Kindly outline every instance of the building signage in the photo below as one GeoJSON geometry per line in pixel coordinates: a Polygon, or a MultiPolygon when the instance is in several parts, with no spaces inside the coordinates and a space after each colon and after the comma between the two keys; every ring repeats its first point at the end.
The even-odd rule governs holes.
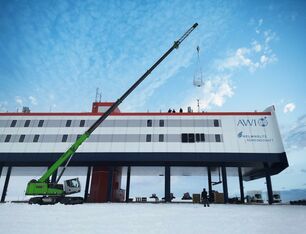
{"type": "Polygon", "coordinates": [[[262,127],[266,127],[268,125],[268,121],[267,117],[261,117],[263,118],[255,119],[239,119],[237,125],[238,126],[248,127],[246,126],[254,127],[258,126],[262,127]]]}
{"type": "Polygon", "coordinates": [[[243,139],[247,142],[273,142],[273,139],[269,137],[265,134],[249,134],[243,133],[242,131],[237,134],[237,137],[243,139]]]}

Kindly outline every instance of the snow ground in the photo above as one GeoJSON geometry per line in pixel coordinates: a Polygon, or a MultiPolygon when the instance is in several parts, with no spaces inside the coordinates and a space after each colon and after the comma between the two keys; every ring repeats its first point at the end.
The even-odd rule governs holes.
{"type": "Polygon", "coordinates": [[[198,204],[116,204],[112,203],[100,204],[87,204],[71,206],[67,206],[59,204],[52,206],[45,206],[22,204],[7,203],[5,204],[0,204],[0,227],[1,233],[47,234],[52,233],[110,233],[114,234],[121,233],[150,233],[155,234],[172,233],[179,234],[224,233],[267,233],[271,234],[276,233],[305,233],[306,227],[306,206],[276,205],[212,205],[208,209],[198,204]]]}

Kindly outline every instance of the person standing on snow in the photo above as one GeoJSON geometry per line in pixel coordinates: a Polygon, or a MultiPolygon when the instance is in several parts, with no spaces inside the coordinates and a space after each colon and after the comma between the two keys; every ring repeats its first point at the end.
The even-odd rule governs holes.
{"type": "Polygon", "coordinates": [[[204,187],[203,190],[201,194],[203,205],[204,203],[204,207],[206,207],[206,204],[209,208],[209,202],[206,189],[204,187]]]}

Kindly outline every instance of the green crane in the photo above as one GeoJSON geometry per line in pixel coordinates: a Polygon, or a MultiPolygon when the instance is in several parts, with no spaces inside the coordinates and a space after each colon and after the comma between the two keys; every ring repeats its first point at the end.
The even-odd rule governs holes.
{"type": "Polygon", "coordinates": [[[158,66],[173,50],[178,48],[180,44],[198,25],[196,22],[192,27],[187,30],[179,40],[175,41],[172,47],[166,51],[162,57],[156,62],[119,98],[116,102],[112,104],[106,112],[102,114],[100,118],[94,122],[94,123],[85,133],[81,135],[71,147],[64,153],[60,157],[38,180],[32,180],[28,182],[26,190],[26,195],[36,196],[38,195],[41,197],[32,197],[29,201],[30,204],[54,204],[59,202],[65,204],[78,204],[83,203],[83,197],[77,197],[65,196],[67,195],[77,193],[81,191],[80,183],[78,178],[76,178],[64,181],[64,184],[60,184],[58,183],[73,156],[82,143],[86,141],[93,131],[110,115],[135,88],[158,66]],[[49,180],[50,176],[52,176],[58,168],[64,164],[66,162],[64,167],[58,177],[55,183],[51,183],[49,180]]]}

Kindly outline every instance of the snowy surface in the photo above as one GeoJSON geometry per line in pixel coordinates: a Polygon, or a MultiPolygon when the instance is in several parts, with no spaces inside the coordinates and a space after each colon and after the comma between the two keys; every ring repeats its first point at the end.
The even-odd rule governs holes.
{"type": "Polygon", "coordinates": [[[0,228],[2,233],[23,233],[28,234],[69,233],[110,233],[114,234],[121,233],[149,233],[160,234],[164,233],[187,234],[194,233],[198,234],[203,233],[270,233],[305,233],[306,227],[306,206],[274,205],[212,205],[208,209],[198,204],[88,204],[69,206],[59,204],[52,206],[45,206],[7,203],[5,204],[0,204],[0,228]]]}

